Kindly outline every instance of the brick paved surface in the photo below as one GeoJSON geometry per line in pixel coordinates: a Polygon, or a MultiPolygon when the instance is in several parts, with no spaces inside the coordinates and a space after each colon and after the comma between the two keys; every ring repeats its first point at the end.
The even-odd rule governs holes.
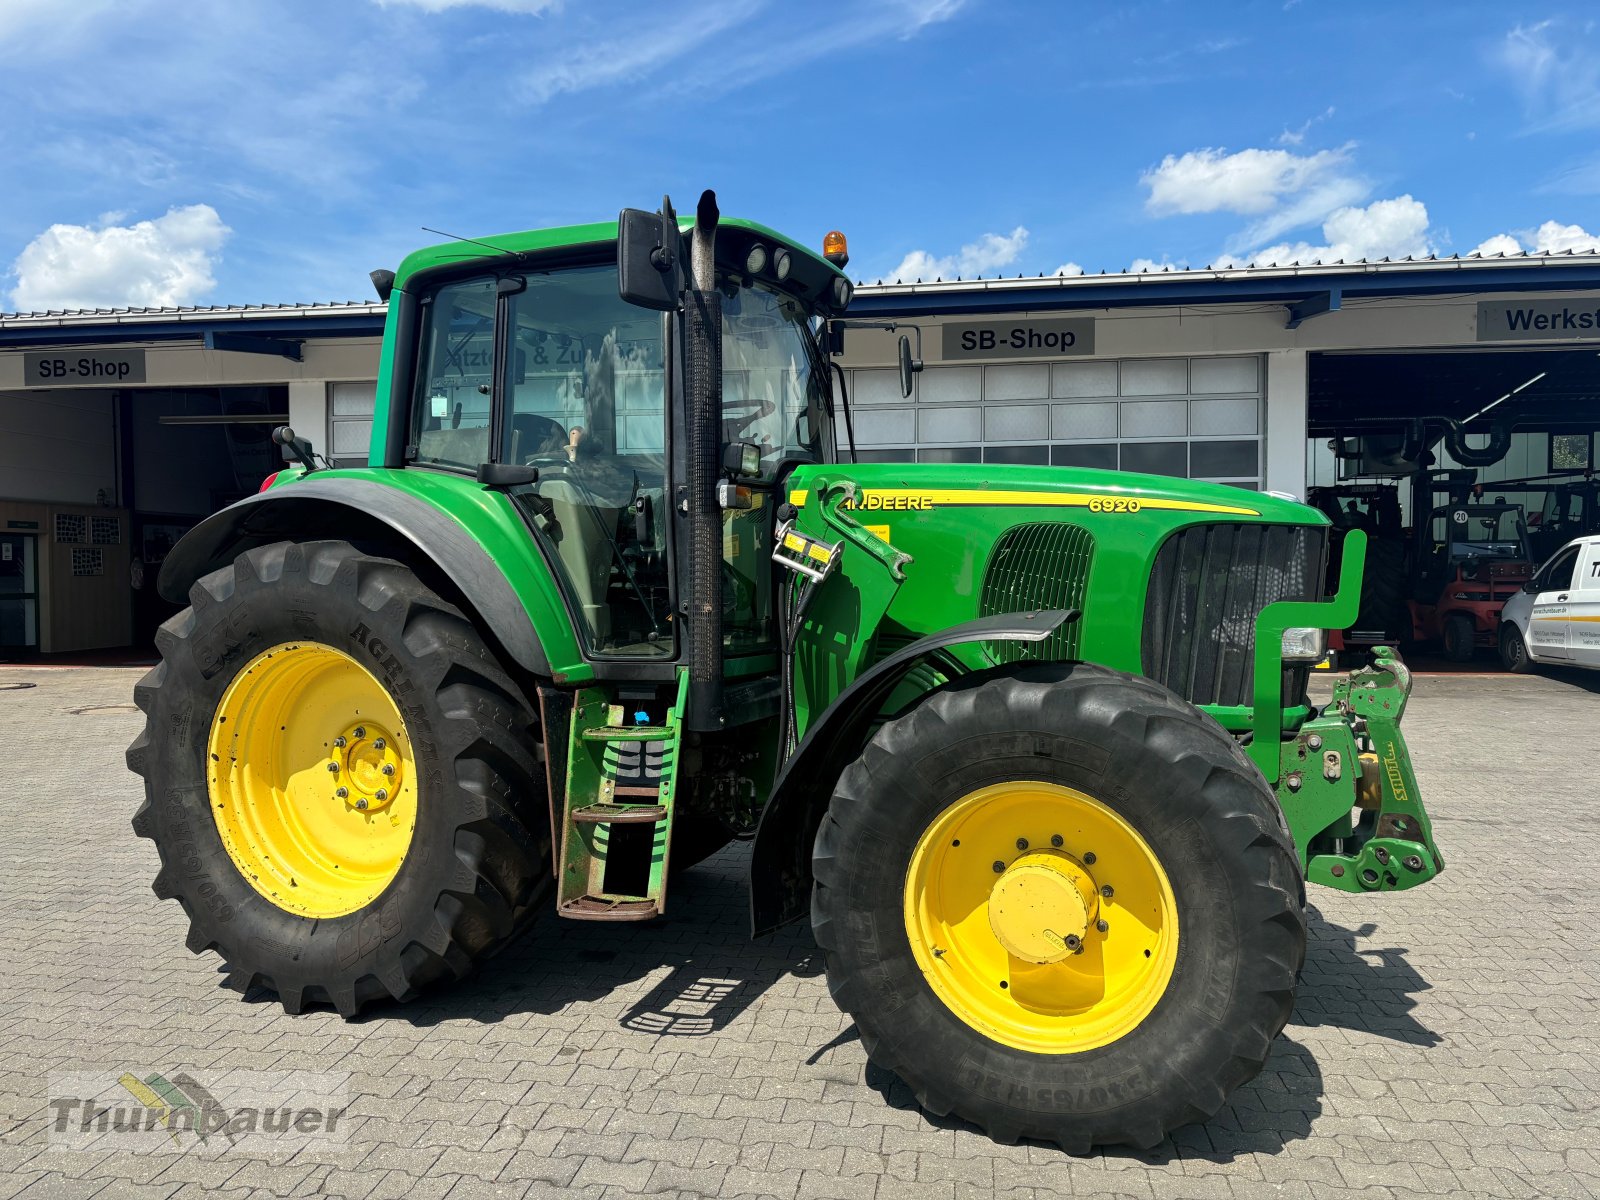
{"type": "Polygon", "coordinates": [[[354,1198],[663,1195],[863,1197],[1095,1195],[1186,1198],[1600,1195],[1600,793],[1592,752],[1600,726],[1600,678],[1422,679],[1407,727],[1449,872],[1428,888],[1371,900],[1313,889],[1312,941],[1297,1011],[1267,1067],[1208,1127],[1187,1129],[1152,1153],[1109,1152],[1078,1160],[1038,1146],[998,1147],[964,1126],[923,1117],[896,1080],[868,1065],[850,1026],[829,1002],[815,949],[799,930],[754,945],[746,940],[741,851],[728,850],[675,887],[672,920],[658,929],[548,922],[462,987],[349,1024],[324,1011],[289,1019],[268,998],[225,990],[215,957],[187,954],[182,913],[149,892],[156,853],[127,826],[139,794],[121,759],[140,719],[127,705],[136,670],[3,670],[0,683],[38,683],[0,696],[0,1197],[339,1195],[354,1198]],[[353,1097],[349,1147],[263,1159],[236,1152],[152,1156],[46,1148],[48,1073],[129,1069],[350,1071],[353,1097]]]}

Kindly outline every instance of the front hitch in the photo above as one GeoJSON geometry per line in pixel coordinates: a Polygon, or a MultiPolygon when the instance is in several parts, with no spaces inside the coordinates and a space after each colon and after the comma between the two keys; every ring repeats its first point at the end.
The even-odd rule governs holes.
{"type": "Polygon", "coordinates": [[[1351,892],[1404,890],[1430,880],[1444,868],[1419,791],[1411,761],[1399,724],[1411,691],[1411,675],[1392,648],[1376,647],[1371,667],[1355,671],[1336,684],[1332,701],[1320,716],[1304,723],[1294,738],[1283,743],[1278,793],[1308,881],[1351,892]]]}

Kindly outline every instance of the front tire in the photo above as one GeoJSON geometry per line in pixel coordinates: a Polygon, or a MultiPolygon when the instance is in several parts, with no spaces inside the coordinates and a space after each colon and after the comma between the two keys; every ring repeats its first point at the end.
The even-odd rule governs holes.
{"type": "Polygon", "coordinates": [[[550,884],[550,841],[529,706],[469,621],[397,562],[360,553],[346,542],[277,543],[252,550],[193,585],[190,606],[163,625],[156,639],[163,660],[134,690],[147,727],[127,752],[128,767],[144,777],[146,797],[133,822],[135,832],[154,841],[162,864],[153,886],[158,896],[177,899],[189,917],[191,951],[215,950],[228,962],[235,985],[271,988],[289,1012],[326,1002],[348,1017],[381,997],[405,1001],[435,982],[459,977],[513,936],[533,916],[550,884]]]}
{"type": "Polygon", "coordinates": [[[1514,623],[1508,621],[1501,624],[1499,639],[1499,649],[1501,661],[1505,670],[1512,673],[1530,673],[1535,667],[1528,654],[1525,642],[1520,630],[1514,623]]]}
{"type": "Polygon", "coordinates": [[[1452,613],[1445,618],[1443,630],[1443,646],[1445,655],[1450,661],[1462,663],[1469,662],[1474,658],[1476,650],[1476,634],[1473,620],[1470,616],[1460,613],[1452,613]]]}
{"type": "Polygon", "coordinates": [[[1154,1145],[1175,1127],[1209,1118],[1235,1088],[1259,1072],[1288,1016],[1307,937],[1298,864],[1274,796],[1254,766],[1216,723],[1153,682],[1087,665],[1042,664],[958,680],[883,727],[841,777],[816,839],[812,917],[834,998],[856,1021],[870,1057],[905,1080],[926,1110],[971,1120],[1000,1142],[1035,1137],[1079,1154],[1098,1144],[1154,1145]]]}

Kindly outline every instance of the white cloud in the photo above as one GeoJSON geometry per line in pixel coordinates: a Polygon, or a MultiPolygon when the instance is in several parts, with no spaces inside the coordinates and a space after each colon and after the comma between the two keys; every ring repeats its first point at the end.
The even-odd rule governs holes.
{"type": "Polygon", "coordinates": [[[1151,190],[1144,207],[1154,216],[1225,211],[1246,215],[1266,213],[1279,206],[1285,198],[1319,190],[1348,176],[1349,147],[1300,156],[1286,150],[1246,149],[1230,154],[1223,149],[1208,148],[1165,157],[1158,166],[1145,172],[1140,181],[1151,190]]]}
{"type": "Polygon", "coordinates": [[[1229,256],[1235,265],[1241,261],[1269,264],[1351,261],[1425,256],[1433,252],[1428,238],[1429,220],[1425,205],[1408,194],[1377,201],[1363,207],[1345,206],[1329,214],[1322,228],[1325,244],[1315,245],[1304,241],[1271,245],[1244,256],[1229,256]]]}
{"type": "Polygon", "coordinates": [[[510,13],[535,14],[560,8],[561,0],[372,0],[380,7],[412,7],[431,13],[436,13],[455,8],[485,8],[510,13]]]}
{"type": "Polygon", "coordinates": [[[918,249],[908,253],[895,270],[888,273],[886,278],[907,280],[966,277],[992,272],[1015,261],[1027,245],[1029,234],[1026,228],[1019,225],[1008,235],[985,233],[974,242],[964,245],[957,254],[937,257],[925,250],[918,249]]]}
{"type": "Polygon", "coordinates": [[[1507,234],[1498,234],[1479,244],[1471,253],[1487,256],[1503,254],[1519,254],[1523,252],[1523,247],[1515,237],[1507,234]]]}
{"type": "Polygon", "coordinates": [[[571,93],[643,79],[658,68],[690,52],[722,32],[747,20],[758,6],[750,0],[729,0],[695,17],[670,19],[614,39],[582,42],[557,49],[547,60],[533,67],[522,80],[522,97],[534,105],[541,105],[562,93],[571,93]]]}
{"type": "Polygon", "coordinates": [[[1055,271],[1051,272],[1051,277],[1081,276],[1085,273],[1083,268],[1079,263],[1069,261],[1059,266],[1055,271]]]}
{"type": "Polygon", "coordinates": [[[1569,33],[1564,33],[1558,21],[1545,21],[1529,27],[1517,26],[1506,35],[1498,49],[1497,58],[1522,93],[1526,112],[1536,130],[1572,129],[1600,124],[1600,57],[1569,33]]]}
{"type": "Polygon", "coordinates": [[[1307,134],[1313,126],[1332,117],[1336,110],[1334,106],[1329,106],[1321,113],[1308,119],[1296,130],[1284,129],[1277,139],[1279,145],[1296,146],[1303,144],[1307,134]]]}
{"type": "Polygon", "coordinates": [[[10,269],[17,281],[9,295],[17,311],[69,308],[182,305],[196,302],[216,286],[212,272],[219,252],[230,231],[210,205],[200,204],[169,210],[164,216],[128,225],[102,224],[98,226],[55,224],[36,237],[20,253],[10,269]]]}
{"type": "Polygon", "coordinates": [[[1563,224],[1554,220],[1547,220],[1536,229],[1495,235],[1476,246],[1473,253],[1483,255],[1529,253],[1600,252],[1600,234],[1594,234],[1575,224],[1563,224]]]}

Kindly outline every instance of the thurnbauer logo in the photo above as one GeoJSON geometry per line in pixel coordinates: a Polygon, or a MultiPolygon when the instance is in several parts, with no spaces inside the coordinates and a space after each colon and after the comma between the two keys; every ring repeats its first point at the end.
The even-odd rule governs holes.
{"type": "MultiPolygon", "coordinates": [[[[322,1076],[288,1079],[276,1076],[248,1082],[232,1076],[227,1090],[230,1102],[225,1102],[186,1071],[171,1074],[122,1072],[114,1086],[82,1086],[52,1087],[51,1145],[77,1149],[92,1141],[131,1150],[130,1141],[151,1150],[182,1151],[200,1147],[223,1151],[245,1140],[270,1140],[277,1145],[340,1140],[340,1124],[348,1105],[321,1098],[331,1078],[322,1076]],[[238,1103],[240,1094],[249,1096],[255,1103],[238,1103]],[[84,1098],[85,1093],[101,1093],[95,1098],[84,1098]]],[[[338,1077],[341,1094],[348,1077],[338,1077]]]]}

